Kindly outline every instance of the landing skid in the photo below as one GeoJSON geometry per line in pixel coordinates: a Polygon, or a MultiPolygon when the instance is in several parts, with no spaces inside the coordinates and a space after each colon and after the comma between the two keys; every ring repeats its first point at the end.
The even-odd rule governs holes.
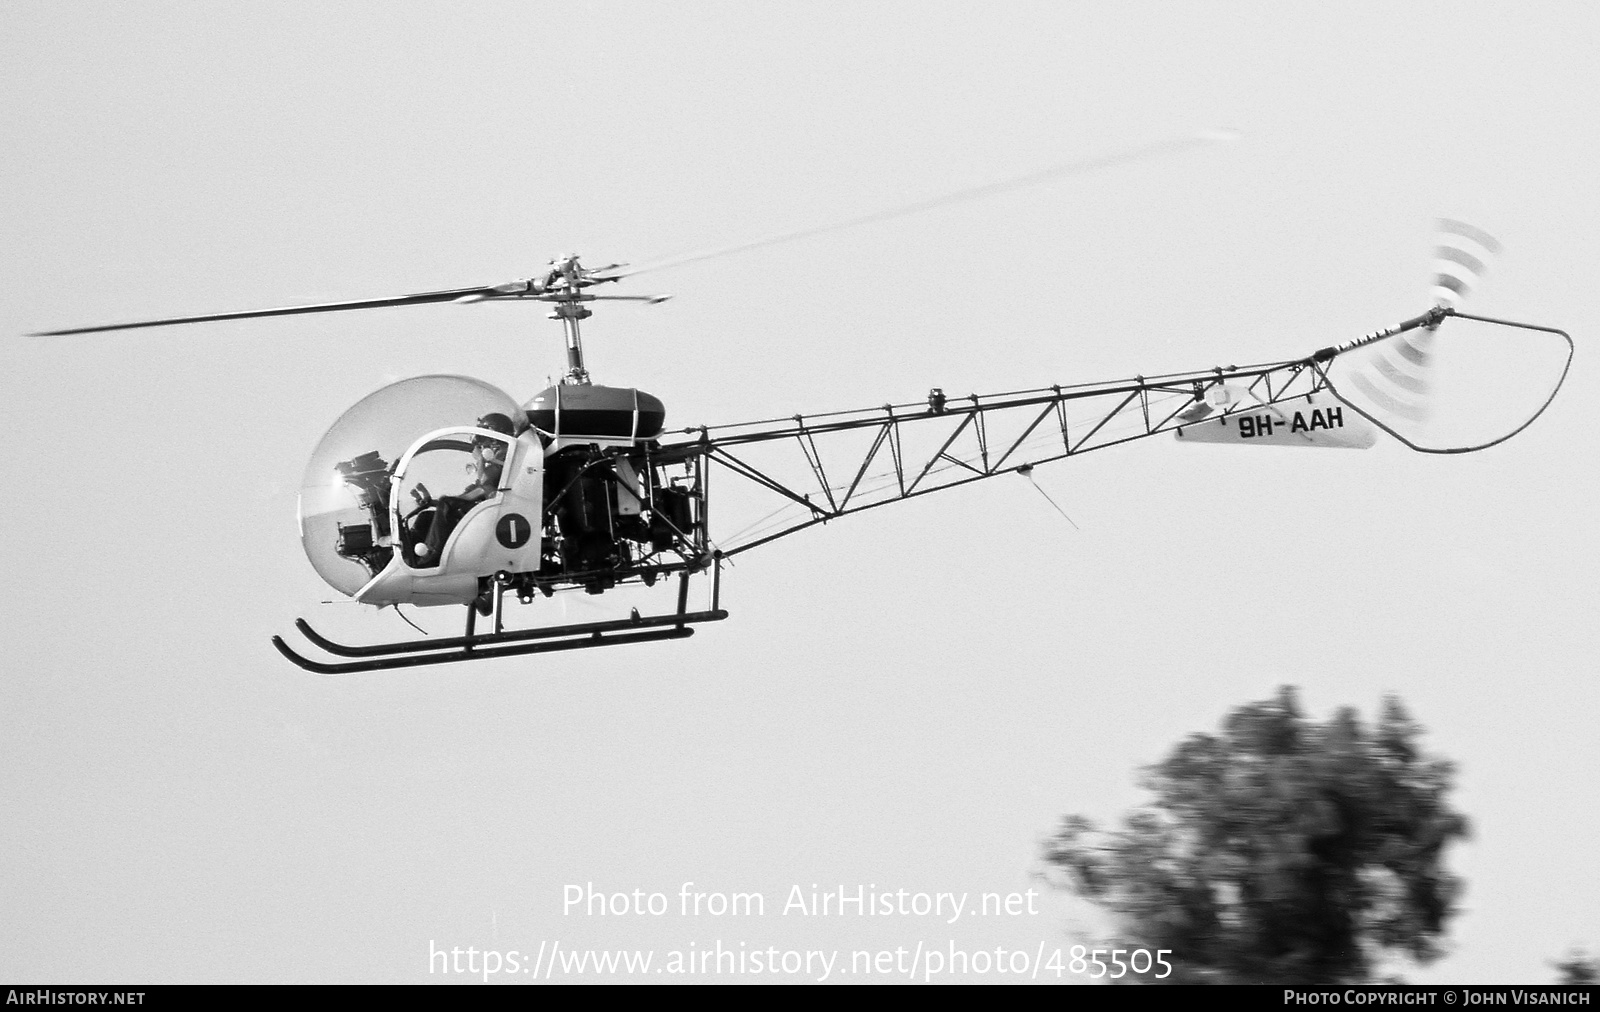
{"type": "Polygon", "coordinates": [[[271,642],[285,657],[303,669],[322,674],[344,674],[626,644],[689,637],[696,631],[690,625],[725,619],[729,612],[716,606],[720,595],[714,592],[712,611],[687,612],[688,572],[681,577],[676,613],[641,617],[636,610],[629,618],[504,632],[501,626],[501,589],[496,586],[493,612],[494,632],[476,633],[477,611],[469,604],[464,636],[370,645],[347,645],[318,634],[304,619],[297,619],[295,625],[309,642],[327,653],[342,657],[368,659],[338,662],[321,662],[302,657],[277,635],[271,642]]]}

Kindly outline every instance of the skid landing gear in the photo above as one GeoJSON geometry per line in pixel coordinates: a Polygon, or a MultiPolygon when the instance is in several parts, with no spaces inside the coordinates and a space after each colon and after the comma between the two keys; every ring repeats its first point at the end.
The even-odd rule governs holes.
{"type": "Polygon", "coordinates": [[[635,608],[629,618],[504,632],[501,622],[504,585],[497,580],[491,587],[493,632],[476,633],[477,608],[469,603],[464,636],[370,645],[347,645],[328,639],[317,632],[303,619],[296,619],[296,626],[309,642],[329,654],[358,660],[327,662],[311,660],[296,653],[280,636],[273,636],[272,643],[285,657],[303,669],[322,674],[344,674],[597,647],[689,637],[695,624],[726,619],[728,612],[719,608],[720,572],[714,577],[712,610],[687,612],[689,572],[681,576],[676,613],[641,617],[635,608]]]}

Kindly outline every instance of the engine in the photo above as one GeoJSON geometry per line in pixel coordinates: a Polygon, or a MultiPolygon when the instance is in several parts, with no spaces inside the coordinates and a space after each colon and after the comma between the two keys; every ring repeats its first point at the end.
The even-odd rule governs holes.
{"type": "Polygon", "coordinates": [[[707,542],[701,525],[703,496],[697,462],[672,476],[673,462],[659,459],[656,441],[663,429],[665,413],[661,400],[639,390],[583,384],[562,384],[544,390],[524,407],[530,422],[546,442],[545,550],[538,585],[548,593],[551,581],[576,582],[597,594],[634,575],[650,584],[666,568],[680,568],[706,556],[707,542]]]}

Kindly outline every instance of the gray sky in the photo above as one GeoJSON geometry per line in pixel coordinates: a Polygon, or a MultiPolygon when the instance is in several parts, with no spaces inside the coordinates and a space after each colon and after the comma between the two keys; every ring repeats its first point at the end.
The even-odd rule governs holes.
{"type": "MultiPolygon", "coordinates": [[[[1235,706],[1293,682],[1314,715],[1398,693],[1461,772],[1456,802],[1476,832],[1450,859],[1468,883],[1450,957],[1411,979],[1531,983],[1572,944],[1600,945],[1592,844],[1599,796],[1591,424],[1600,395],[1587,354],[1597,265],[1595,11],[1583,4],[1108,5],[262,5],[240,14],[211,4],[10,4],[0,42],[4,237],[0,357],[12,570],[4,584],[0,710],[0,975],[40,981],[428,981],[428,946],[699,949],[1065,948],[1096,928],[1092,914],[1054,894],[1016,918],[802,918],[778,913],[792,885],[980,894],[1038,888],[1037,845],[1064,813],[1109,819],[1140,799],[1134,772],[1235,706]],[[1035,477],[1083,529],[1075,530],[1021,479],[1004,478],[829,525],[742,557],[724,587],[732,619],[679,643],[333,680],[296,671],[267,644],[300,614],[353,639],[408,635],[395,617],[333,604],[299,549],[293,493],[316,439],[347,405],[394,378],[430,373],[472,374],[526,399],[562,368],[558,329],[534,306],[435,307],[60,339],[19,339],[37,329],[505,282],[562,253],[636,262],[850,216],[1213,125],[1245,131],[1238,142],[640,278],[632,290],[676,294],[666,306],[605,309],[586,330],[595,378],[660,395],[674,427],[918,399],[930,387],[979,392],[1286,358],[1396,322],[1425,308],[1433,217],[1465,216],[1508,247],[1471,309],[1570,329],[1580,346],[1568,387],[1533,429],[1481,455],[1428,458],[1389,443],[1364,453],[1255,452],[1149,441],[1041,469],[1035,477]],[[564,916],[565,885],[605,890],[762,892],[764,917],[564,916]]],[[[543,612],[589,616],[608,597],[543,612]]]]}

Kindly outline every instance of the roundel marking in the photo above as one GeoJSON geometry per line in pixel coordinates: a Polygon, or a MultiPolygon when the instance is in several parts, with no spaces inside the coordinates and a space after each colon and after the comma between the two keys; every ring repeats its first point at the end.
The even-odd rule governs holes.
{"type": "Polygon", "coordinates": [[[517,549],[526,544],[531,536],[532,528],[527,518],[517,513],[509,513],[499,519],[496,529],[497,539],[501,545],[509,549],[517,549]]]}

